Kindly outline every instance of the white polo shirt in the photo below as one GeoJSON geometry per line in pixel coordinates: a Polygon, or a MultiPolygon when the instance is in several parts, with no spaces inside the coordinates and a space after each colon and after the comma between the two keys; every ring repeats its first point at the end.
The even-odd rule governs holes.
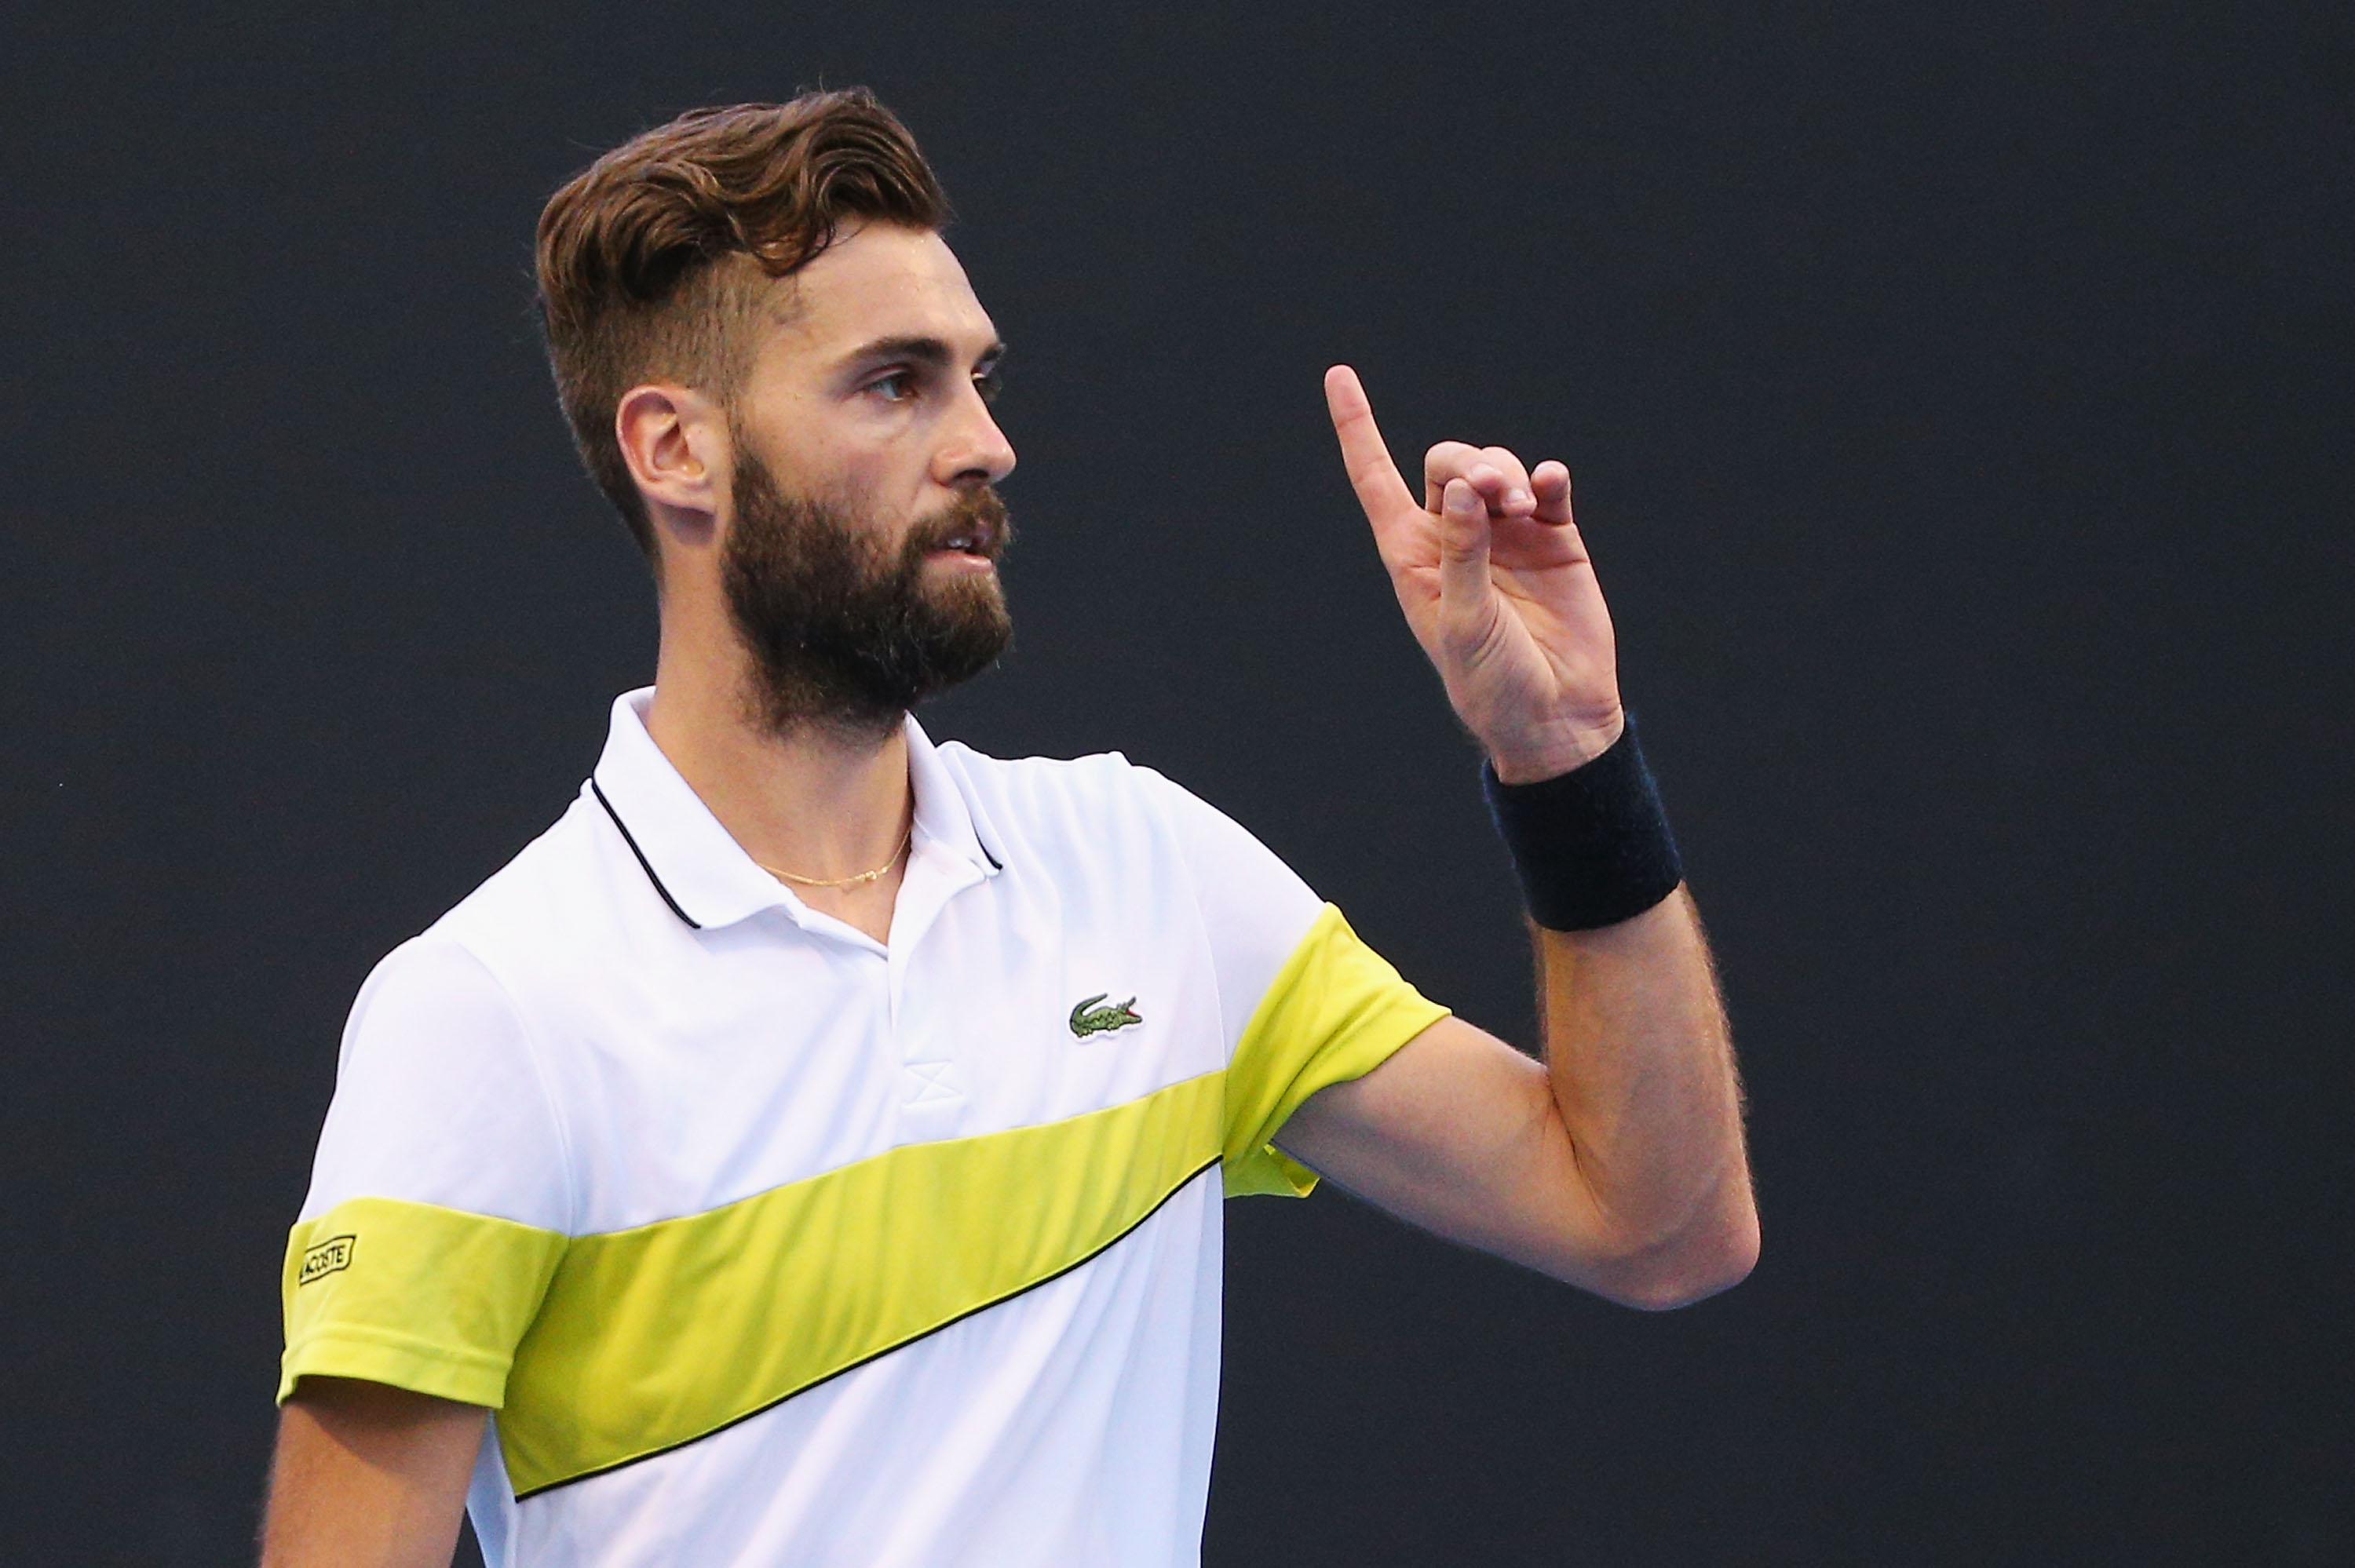
{"type": "Polygon", "coordinates": [[[565,816],[464,901],[378,966],[354,1004],[311,1189],[286,1255],[282,1400],[306,1373],[363,1378],[495,1408],[468,1506],[493,1565],[741,1564],[1153,1568],[1198,1563],[1220,1372],[1220,1192],[1305,1194],[1315,1179],[1270,1143],[1288,1115],[1316,1088],[1364,1074],[1441,1016],[1248,832],[1159,776],[1118,757],[1002,762],[909,729],[914,841],[886,944],[806,906],[746,856],[646,735],[645,690],[619,698],[598,768],[565,816]]]}

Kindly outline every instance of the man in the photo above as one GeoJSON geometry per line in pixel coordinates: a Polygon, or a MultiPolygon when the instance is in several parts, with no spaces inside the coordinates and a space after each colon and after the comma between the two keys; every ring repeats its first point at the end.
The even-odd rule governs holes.
{"type": "Polygon", "coordinates": [[[905,129],[863,92],[689,114],[610,154],[553,196],[540,224],[539,273],[557,384],[587,464],[647,551],[661,600],[656,683],[615,703],[608,746],[577,801],[548,833],[372,975],[357,999],[284,1284],[288,1334],[265,1564],[446,1564],[465,1502],[494,1564],[1179,1564],[1198,1560],[1218,1377],[1220,1192],[1305,1193],[1320,1172],[1412,1222],[1637,1307],[1678,1306],[1738,1281],[1757,1249],[1732,1056],[1701,933],[1617,698],[1611,626],[1571,513],[1567,470],[1455,442],[1432,450],[1420,503],[1392,468],[1354,374],[1336,367],[1325,388],[1348,470],[1410,623],[1491,763],[1490,791],[1536,919],[1548,1058],[1542,1066],[1422,999],[1248,833],[1162,778],[1117,758],[1005,763],[927,738],[909,710],[995,660],[1009,631],[996,567],[1009,530],[994,488],[1015,461],[988,408],[1001,345],[941,233],[945,204],[905,129]]]}

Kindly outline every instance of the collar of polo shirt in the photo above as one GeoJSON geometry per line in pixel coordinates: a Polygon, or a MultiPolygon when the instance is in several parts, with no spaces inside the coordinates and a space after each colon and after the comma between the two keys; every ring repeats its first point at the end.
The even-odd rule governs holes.
{"type": "MultiPolygon", "coordinates": [[[[607,744],[590,779],[589,790],[623,832],[658,891],[680,918],[699,930],[730,925],[765,910],[783,909],[799,921],[807,908],[786,886],[751,859],[655,745],[645,725],[654,689],[646,687],[621,694],[613,704],[607,744]]],[[[914,806],[911,855],[940,853],[962,862],[984,877],[996,874],[1004,861],[983,813],[943,760],[922,727],[911,715],[904,720],[914,806]]]]}

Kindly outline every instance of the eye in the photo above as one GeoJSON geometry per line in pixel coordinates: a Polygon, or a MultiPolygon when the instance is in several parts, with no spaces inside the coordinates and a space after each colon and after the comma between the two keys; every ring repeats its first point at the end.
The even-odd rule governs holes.
{"type": "Polygon", "coordinates": [[[866,389],[881,397],[885,401],[896,403],[911,399],[917,393],[913,373],[906,369],[899,369],[889,373],[869,383],[866,389]]]}
{"type": "Polygon", "coordinates": [[[1002,374],[996,366],[992,366],[973,374],[972,381],[977,392],[985,403],[995,403],[1002,388],[1002,374]]]}

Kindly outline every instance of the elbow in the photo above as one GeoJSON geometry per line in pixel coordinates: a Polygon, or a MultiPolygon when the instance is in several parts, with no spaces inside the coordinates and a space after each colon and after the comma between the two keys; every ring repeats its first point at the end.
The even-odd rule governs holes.
{"type": "Polygon", "coordinates": [[[1750,1277],[1759,1256],[1759,1232],[1753,1217],[1741,1232],[1713,1240],[1710,1245],[1692,1249],[1692,1255],[1678,1258],[1672,1266],[1654,1272],[1633,1283],[1634,1289],[1613,1298],[1636,1309],[1651,1312],[1667,1311],[1690,1306],[1730,1289],[1750,1277]]]}
{"type": "Polygon", "coordinates": [[[1666,1241],[1616,1259],[1584,1281],[1592,1290],[1618,1304],[1646,1312],[1668,1311],[1695,1304],[1740,1285],[1754,1268],[1760,1254],[1760,1231],[1754,1209],[1745,1202],[1734,1213],[1714,1217],[1666,1241]]]}

